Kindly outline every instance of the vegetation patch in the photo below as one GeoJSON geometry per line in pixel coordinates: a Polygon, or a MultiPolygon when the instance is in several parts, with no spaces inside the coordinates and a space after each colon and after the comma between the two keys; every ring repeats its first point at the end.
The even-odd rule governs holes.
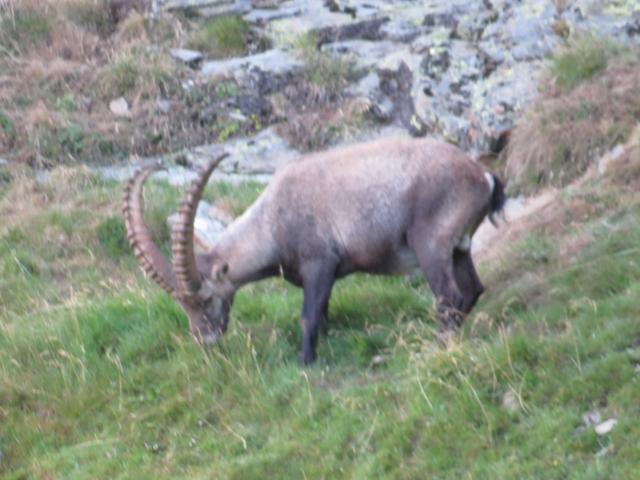
{"type": "Polygon", "coordinates": [[[246,52],[249,33],[249,26],[239,15],[231,15],[229,16],[219,16],[205,22],[193,33],[189,42],[189,46],[194,49],[201,51],[215,58],[221,58],[241,55],[246,52]]]}
{"type": "Polygon", "coordinates": [[[103,220],[98,226],[96,232],[98,240],[109,256],[117,258],[129,253],[129,249],[124,222],[120,216],[112,216],[103,220]]]}
{"type": "MultiPolygon", "coordinates": [[[[143,1],[105,2],[98,0],[26,0],[18,2],[12,0],[0,13],[3,24],[0,34],[0,152],[10,160],[48,168],[74,162],[97,164],[112,163],[133,154],[142,156],[159,155],[216,140],[223,141],[234,136],[252,134],[270,122],[269,100],[251,101],[249,111],[241,115],[237,98],[251,94],[242,91],[232,82],[193,82],[193,71],[169,56],[170,49],[184,46],[190,31],[197,25],[196,21],[167,13],[151,24],[142,12],[143,1]],[[110,110],[110,103],[120,97],[125,97],[129,110],[128,115],[119,116],[110,110]],[[33,29],[16,30],[22,20],[33,23],[33,29]],[[32,31],[33,42],[14,37],[32,31]],[[34,28],[46,20],[48,27],[34,28]],[[4,54],[3,46],[12,49],[4,54]],[[14,43],[21,45],[19,50],[13,47],[14,43]]],[[[212,30],[225,41],[248,28],[239,17],[216,21],[218,26],[212,30]]],[[[248,49],[254,48],[253,34],[247,33],[248,49]]]]}
{"type": "Polygon", "coordinates": [[[567,91],[592,78],[605,70],[610,60],[621,53],[623,49],[612,42],[588,35],[579,35],[569,40],[568,44],[553,55],[551,59],[550,72],[556,85],[562,89],[567,91]]]}
{"type": "MultiPolygon", "coordinates": [[[[360,275],[337,282],[331,304],[329,334],[320,341],[320,364],[306,369],[297,365],[301,292],[279,279],[249,285],[237,294],[230,327],[221,343],[205,352],[189,338],[186,318],[175,302],[141,275],[131,255],[111,256],[103,246],[123,242],[119,209],[121,185],[100,181],[80,169],[58,168],[45,184],[17,178],[0,204],[0,355],[0,475],[9,478],[114,478],[118,477],[259,479],[268,475],[274,478],[519,478],[546,479],[631,478],[637,473],[639,329],[640,270],[638,262],[640,199],[636,188],[621,189],[599,179],[566,194],[553,212],[569,221],[544,224],[500,251],[501,260],[479,265],[487,290],[460,334],[446,348],[438,344],[431,299],[426,286],[395,278],[360,275]],[[608,435],[598,435],[581,417],[596,409],[603,420],[614,418],[619,422],[608,435]],[[579,233],[582,246],[567,264],[553,246],[572,243],[579,233]],[[600,205],[591,216],[574,215],[578,204],[600,205]]],[[[146,191],[150,225],[177,207],[179,191],[153,180],[146,191]]],[[[238,200],[238,212],[259,191],[259,186],[218,184],[208,187],[208,196],[238,200]]]]}
{"type": "Polygon", "coordinates": [[[64,16],[76,25],[81,28],[99,35],[104,38],[111,34],[115,28],[114,18],[110,15],[109,6],[110,1],[100,0],[95,0],[91,1],[83,0],[62,0],[64,16]]]}
{"type": "Polygon", "coordinates": [[[50,42],[54,27],[53,19],[47,6],[43,6],[31,1],[26,1],[24,5],[16,4],[18,8],[13,8],[5,10],[0,10],[0,56],[7,55],[16,55],[34,48],[42,46],[50,42]]]}
{"type": "Polygon", "coordinates": [[[304,64],[299,80],[293,83],[284,90],[283,94],[275,97],[276,111],[288,121],[278,126],[279,133],[288,140],[291,145],[302,151],[318,151],[361,130],[367,123],[366,113],[368,106],[345,97],[343,93],[346,86],[359,75],[352,63],[343,59],[318,50],[316,35],[308,34],[299,38],[295,43],[298,53],[304,64]]]}
{"type": "Polygon", "coordinates": [[[539,99],[519,121],[507,148],[506,173],[511,191],[530,193],[548,185],[559,186],[565,185],[584,172],[593,161],[612,148],[626,141],[640,119],[640,98],[636,93],[640,87],[640,62],[632,55],[627,54],[615,56],[610,52],[618,51],[607,44],[594,43],[585,45],[573,44],[568,51],[560,53],[554,60],[551,69],[554,76],[544,89],[539,99]]]}

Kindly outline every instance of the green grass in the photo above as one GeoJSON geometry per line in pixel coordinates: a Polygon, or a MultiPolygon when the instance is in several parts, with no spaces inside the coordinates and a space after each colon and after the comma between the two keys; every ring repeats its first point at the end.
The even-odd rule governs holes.
{"type": "Polygon", "coordinates": [[[588,80],[605,70],[610,59],[622,53],[622,48],[609,41],[589,35],[579,35],[571,40],[565,48],[555,53],[551,59],[550,72],[558,86],[567,91],[588,80]]]}
{"type": "MultiPolygon", "coordinates": [[[[248,286],[237,294],[230,329],[221,344],[205,352],[188,337],[186,318],[174,302],[140,275],[131,255],[112,257],[102,246],[119,237],[119,185],[73,176],[62,185],[33,187],[53,200],[16,224],[0,226],[0,475],[7,479],[28,478],[350,478],[633,479],[640,467],[639,443],[640,345],[640,261],[640,199],[636,194],[615,200],[597,190],[584,195],[599,207],[590,217],[555,231],[542,229],[509,248],[500,262],[480,266],[487,292],[458,339],[445,349],[437,342],[430,295],[424,285],[413,286],[401,278],[354,276],[338,283],[332,299],[329,337],[320,338],[319,365],[303,369],[298,364],[300,291],[277,279],[248,286]],[[598,437],[592,429],[580,429],[582,413],[593,409],[620,422],[608,436],[598,437]],[[570,259],[559,254],[561,244],[580,232],[590,241],[570,259]],[[507,391],[517,400],[515,409],[502,406],[507,391]]],[[[164,238],[159,221],[177,205],[178,192],[162,183],[152,183],[146,196],[155,237],[164,238]]],[[[247,184],[237,191],[223,183],[209,188],[209,195],[246,205],[260,188],[247,184]]],[[[13,187],[0,202],[1,213],[21,203],[20,189],[13,187]]]]}
{"type": "Polygon", "coordinates": [[[204,52],[215,58],[231,57],[244,54],[246,48],[247,36],[249,32],[249,26],[240,16],[234,15],[228,16],[220,16],[207,21],[203,24],[193,33],[189,43],[190,47],[204,52]]]}
{"type": "Polygon", "coordinates": [[[0,57],[8,54],[14,55],[34,47],[41,46],[50,40],[53,30],[53,24],[51,16],[43,9],[39,10],[34,8],[20,8],[15,11],[15,15],[11,16],[7,13],[0,14],[0,57]]]}

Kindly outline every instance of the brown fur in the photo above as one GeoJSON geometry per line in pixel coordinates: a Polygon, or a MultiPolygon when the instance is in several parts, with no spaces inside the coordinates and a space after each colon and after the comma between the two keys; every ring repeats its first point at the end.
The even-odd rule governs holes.
{"type": "MultiPolygon", "coordinates": [[[[318,329],[326,320],[326,312],[332,286],[336,279],[357,271],[381,274],[393,274],[420,267],[439,302],[440,317],[445,327],[457,327],[483,290],[472,263],[467,243],[484,217],[502,207],[502,185],[484,167],[450,144],[428,139],[389,138],[305,156],[281,169],[256,202],[227,229],[210,252],[200,258],[202,313],[198,319],[190,315],[193,333],[199,338],[214,340],[226,329],[228,313],[235,291],[243,285],[269,276],[281,274],[288,280],[304,289],[304,303],[301,317],[304,331],[302,362],[314,362],[318,329]]],[[[209,177],[207,173],[199,179],[200,184],[209,177]]],[[[193,228],[185,223],[181,228],[193,228]]]]}

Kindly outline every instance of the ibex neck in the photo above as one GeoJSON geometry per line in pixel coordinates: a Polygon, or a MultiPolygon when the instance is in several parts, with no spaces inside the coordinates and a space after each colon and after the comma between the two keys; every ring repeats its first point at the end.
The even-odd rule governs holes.
{"type": "Polygon", "coordinates": [[[233,222],[221,236],[213,250],[217,261],[228,263],[229,269],[228,277],[238,288],[246,283],[262,279],[273,274],[272,270],[277,267],[277,256],[275,248],[275,244],[268,220],[262,213],[261,203],[259,200],[233,222]]]}

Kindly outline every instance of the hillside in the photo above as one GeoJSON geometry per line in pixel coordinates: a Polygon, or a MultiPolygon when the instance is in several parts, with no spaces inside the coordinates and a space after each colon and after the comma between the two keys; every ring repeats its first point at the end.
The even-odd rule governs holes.
{"type": "MultiPolygon", "coordinates": [[[[637,259],[640,242],[639,149],[635,148],[608,174],[564,190],[548,208],[528,218],[529,226],[518,233],[516,224],[501,227],[511,246],[496,242],[497,251],[479,266],[488,290],[458,338],[445,349],[438,342],[427,288],[401,279],[359,276],[338,283],[331,308],[331,332],[320,344],[321,364],[304,370],[297,364],[299,291],[276,279],[243,289],[235,303],[231,327],[222,344],[205,353],[188,337],[186,319],[172,301],[140,275],[114,218],[119,203],[120,185],[102,181],[84,171],[58,169],[46,184],[20,178],[5,189],[0,207],[5,222],[2,233],[0,362],[1,468],[6,478],[420,478],[633,478],[640,464],[637,448],[640,347],[640,270],[637,259]],[[615,429],[601,437],[582,417],[596,411],[600,421],[616,418],[615,429]]],[[[154,199],[151,222],[176,205],[176,190],[158,182],[149,195],[154,199]]]]}
{"type": "MultiPolygon", "coordinates": [[[[550,10],[535,0],[461,11],[463,2],[434,2],[429,13],[420,1],[380,11],[391,19],[378,26],[379,15],[351,18],[348,6],[382,5],[376,1],[332,5],[305,12],[301,2],[225,2],[246,10],[208,17],[205,10],[222,2],[193,1],[201,7],[164,11],[149,31],[143,2],[46,1],[45,16],[33,8],[36,2],[0,2],[0,275],[0,478],[39,478],[388,479],[635,479],[640,468],[640,259],[640,79],[633,2],[614,2],[578,17],[584,2],[555,2],[550,10]],[[218,345],[203,350],[190,339],[186,317],[173,300],[142,274],[127,243],[121,212],[122,181],[137,165],[162,157],[170,168],[150,181],[146,191],[146,218],[155,240],[169,254],[168,216],[177,211],[184,181],[220,144],[232,154],[223,172],[209,184],[203,197],[229,216],[238,216],[257,197],[275,168],[299,153],[400,131],[444,137],[486,160],[507,182],[512,197],[497,229],[484,224],[475,240],[475,256],[486,291],[459,333],[444,344],[439,340],[432,296],[421,278],[352,276],[337,283],[331,300],[329,333],[319,340],[319,364],[306,368],[298,364],[300,292],[279,278],[249,285],[236,295],[229,331],[218,345]],[[231,61],[274,49],[295,53],[294,76],[255,94],[243,75],[202,80],[205,62],[231,61]],[[465,75],[479,67],[456,62],[474,44],[514,47],[495,69],[477,78],[465,75]],[[543,46],[507,31],[524,17],[535,16],[549,42],[543,46]],[[199,48],[207,58],[196,67],[171,58],[172,47],[199,48]],[[517,84],[514,95],[527,92],[504,111],[492,110],[504,91],[517,84]],[[350,62],[351,49],[367,49],[368,74],[350,62]],[[378,87],[364,95],[352,86],[366,84],[369,74],[380,77],[378,87]],[[304,30],[293,44],[277,33],[295,27],[304,30]],[[606,30],[614,39],[574,30],[582,25],[606,30]],[[442,36],[442,28],[449,32],[438,50],[419,47],[442,36]],[[426,84],[435,88],[434,103],[420,103],[426,84]],[[332,22],[341,15],[340,31],[307,22],[332,22]],[[460,108],[458,92],[472,92],[460,108]],[[435,122],[422,114],[437,110],[435,122]],[[400,84],[401,95],[386,87],[400,84]],[[458,88],[452,79],[463,72],[458,88]]],[[[167,0],[165,9],[186,2],[167,0]]]]}

